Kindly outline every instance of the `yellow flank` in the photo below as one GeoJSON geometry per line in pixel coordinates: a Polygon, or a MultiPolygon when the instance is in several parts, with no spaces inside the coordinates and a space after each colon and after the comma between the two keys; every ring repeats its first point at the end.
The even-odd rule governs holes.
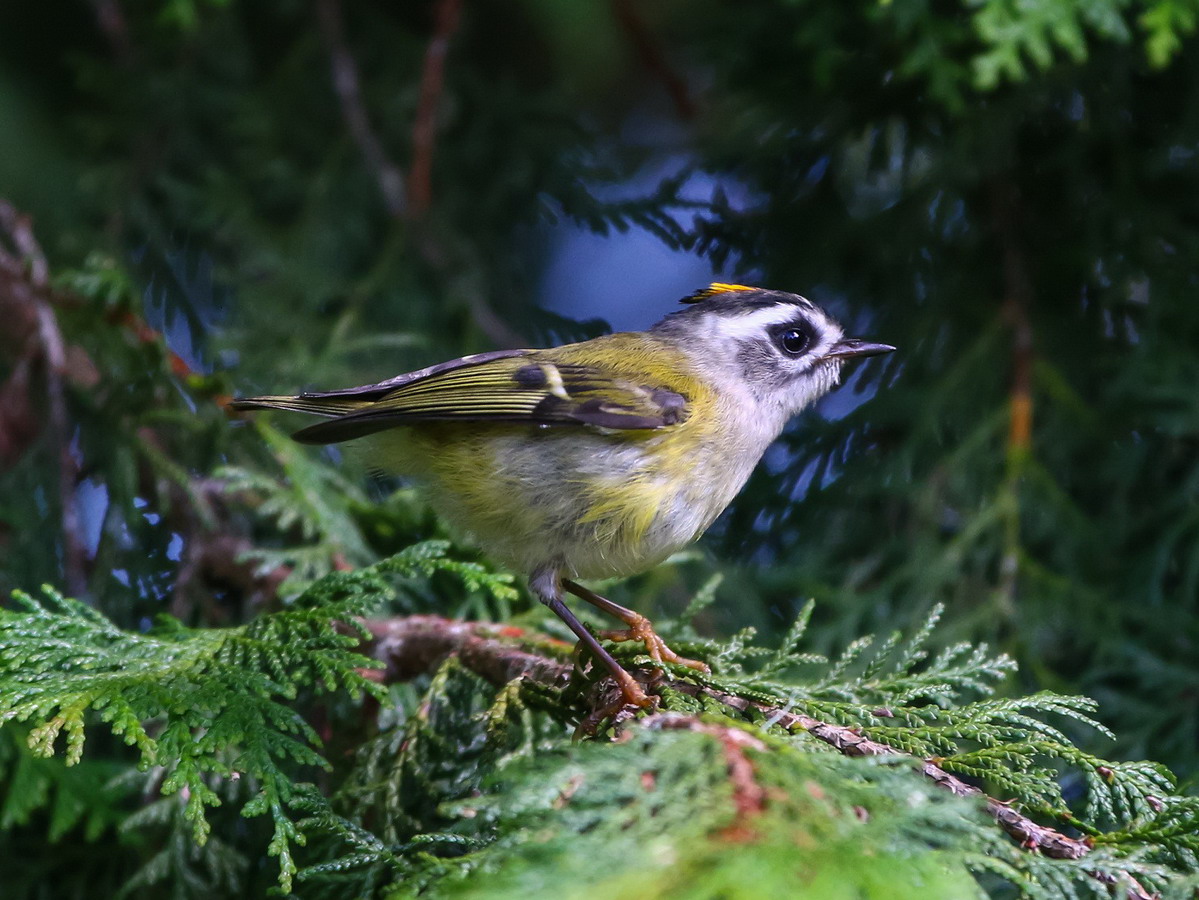
{"type": "MultiPolygon", "coordinates": [[[[644,540],[656,517],[676,489],[674,485],[656,479],[651,481],[642,476],[635,476],[622,481],[610,480],[590,486],[591,503],[579,519],[580,523],[595,523],[596,538],[606,543],[636,546],[644,540]]],[[[661,465],[655,461],[655,470],[661,465]]]]}
{"type": "MultiPolygon", "coordinates": [[[[477,534],[481,542],[488,545],[499,536],[519,536],[524,540],[533,540],[547,524],[546,510],[521,500],[528,495],[515,473],[506,472],[498,465],[495,441],[507,434],[522,440],[530,426],[484,423],[428,424],[404,429],[414,455],[400,471],[408,471],[427,483],[435,507],[459,528],[477,534]]],[[[397,434],[389,431],[384,437],[397,434]]]]}

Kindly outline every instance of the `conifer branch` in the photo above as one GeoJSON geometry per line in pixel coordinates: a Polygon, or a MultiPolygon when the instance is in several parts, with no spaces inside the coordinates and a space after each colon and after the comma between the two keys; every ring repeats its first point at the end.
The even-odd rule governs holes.
{"type": "MultiPolygon", "coordinates": [[[[1034,850],[1054,859],[1080,859],[1092,849],[1085,843],[1038,824],[1017,812],[1004,802],[990,797],[946,771],[933,761],[924,759],[920,766],[921,773],[940,787],[958,796],[982,798],[985,802],[986,810],[1002,829],[1026,849],[1034,850]]],[[[808,716],[705,687],[684,682],[671,682],[671,688],[694,696],[702,694],[740,712],[755,710],[789,731],[805,731],[847,756],[859,757],[906,755],[892,746],[865,737],[858,729],[820,721],[808,716]]]]}
{"type": "MultiPolygon", "coordinates": [[[[387,666],[380,676],[387,681],[401,681],[432,670],[448,655],[456,654],[465,667],[498,687],[521,677],[547,688],[561,688],[571,680],[572,666],[561,661],[526,649],[513,642],[545,642],[545,637],[521,629],[476,622],[455,621],[433,616],[365,621],[374,641],[368,652],[387,666]]],[[[666,678],[654,684],[695,697],[702,696],[741,713],[753,711],[790,731],[804,731],[850,757],[905,755],[898,749],[867,738],[854,728],[832,724],[767,704],[698,684],[666,678]]],[[[933,759],[920,762],[920,772],[935,784],[959,796],[982,798],[989,816],[1022,847],[1056,859],[1079,859],[1091,851],[1090,845],[1032,821],[1002,801],[990,797],[944,770],[933,759]]]]}

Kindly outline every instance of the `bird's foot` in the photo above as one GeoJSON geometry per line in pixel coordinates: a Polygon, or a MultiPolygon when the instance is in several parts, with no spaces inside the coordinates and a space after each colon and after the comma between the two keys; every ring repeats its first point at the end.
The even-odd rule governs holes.
{"type": "MultiPolygon", "coordinates": [[[[611,707],[613,711],[622,706],[645,708],[653,705],[653,698],[647,694],[642,683],[638,681],[623,667],[606,653],[602,661],[607,669],[609,677],[620,693],[612,697],[610,702],[604,704],[605,709],[611,707]]],[[[574,656],[574,666],[581,673],[583,669],[579,655],[585,651],[592,651],[582,641],[575,645],[574,656]]],[[[606,693],[613,694],[611,687],[606,693]]]]}
{"type": "Polygon", "coordinates": [[[609,677],[595,683],[590,694],[591,711],[579,721],[574,734],[575,740],[595,735],[605,723],[618,732],[623,723],[635,718],[639,710],[655,707],[656,698],[646,692],[645,686],[621,667],[609,673],[609,677]]]}
{"type": "Polygon", "coordinates": [[[630,621],[628,629],[601,631],[599,637],[617,642],[634,641],[643,643],[650,658],[657,662],[666,662],[687,667],[706,674],[710,673],[710,668],[703,662],[682,657],[669,648],[662,638],[655,633],[651,622],[647,618],[638,615],[630,621]]]}
{"type": "Polygon", "coordinates": [[[596,707],[579,721],[574,734],[576,740],[586,736],[594,736],[606,722],[612,728],[614,734],[619,735],[624,723],[636,717],[639,706],[628,702],[627,698],[622,694],[611,700],[596,707]]]}

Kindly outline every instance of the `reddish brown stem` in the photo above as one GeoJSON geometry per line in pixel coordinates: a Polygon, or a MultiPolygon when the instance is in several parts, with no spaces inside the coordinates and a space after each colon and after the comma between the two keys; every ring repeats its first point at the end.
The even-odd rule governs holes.
{"type": "Polygon", "coordinates": [[[664,86],[679,117],[685,120],[694,118],[696,111],[685,80],[670,66],[660,48],[640,18],[633,0],[611,0],[614,15],[627,37],[642,65],[664,86]]]}
{"type": "Polygon", "coordinates": [[[1000,595],[1006,614],[1014,616],[1021,547],[1021,513],[1019,505],[1019,483],[1032,443],[1034,403],[1033,397],[1034,333],[1029,311],[1033,301],[1033,288],[1025,251],[1018,229],[1020,207],[1018,188],[1004,180],[991,186],[991,203],[995,233],[1002,255],[1003,290],[1002,313],[1011,330],[1011,384],[1009,398],[1009,425],[1007,441],[1007,461],[1004,554],[1000,567],[1000,595]]]}
{"type": "Polygon", "coordinates": [[[118,0],[90,0],[100,30],[108,41],[118,62],[122,65],[130,65],[133,55],[133,47],[127,20],[118,0]]]}
{"type": "Polygon", "coordinates": [[[461,19],[461,0],[438,0],[436,7],[434,33],[427,46],[422,67],[418,102],[412,136],[413,152],[408,184],[409,214],[414,218],[420,218],[429,210],[432,200],[432,172],[437,129],[437,114],[444,85],[445,63],[451,41],[461,19]]]}
{"type": "Polygon", "coordinates": [[[341,107],[342,114],[351,136],[376,180],[387,212],[395,218],[401,217],[405,212],[403,176],[387,156],[380,141],[372,128],[362,95],[358,66],[346,43],[339,0],[316,0],[317,21],[329,55],[333,86],[341,107]]]}
{"type": "Polygon", "coordinates": [[[67,371],[67,351],[51,301],[48,263],[34,235],[29,218],[20,214],[7,202],[0,200],[0,229],[17,253],[9,255],[0,244],[0,286],[8,295],[0,298],[0,308],[16,311],[8,326],[18,331],[17,360],[14,375],[22,378],[21,365],[31,361],[39,363],[44,374],[46,427],[56,458],[61,530],[63,542],[63,570],[65,586],[76,597],[86,592],[86,553],[76,496],[79,466],[71,445],[71,429],[63,381],[67,371]]]}
{"type": "Polygon", "coordinates": [[[1034,335],[1029,313],[1033,295],[1033,289],[1026,258],[1018,232],[1018,193],[1012,185],[1004,184],[993,187],[992,198],[995,228],[1002,253],[1004,296],[1002,307],[1003,315],[1012,331],[1012,373],[1008,445],[1010,452],[1019,454],[1027,451],[1031,444],[1033,404],[1032,391],[1032,376],[1034,360],[1034,335]]]}

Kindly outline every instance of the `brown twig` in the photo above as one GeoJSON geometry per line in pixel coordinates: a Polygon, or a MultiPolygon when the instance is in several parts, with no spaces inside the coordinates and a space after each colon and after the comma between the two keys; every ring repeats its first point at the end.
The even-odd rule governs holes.
{"type": "Polygon", "coordinates": [[[71,447],[70,428],[62,376],[66,369],[66,356],[64,343],[53,310],[47,302],[38,305],[39,323],[38,338],[43,350],[47,400],[47,414],[51,438],[57,450],[58,462],[58,483],[61,523],[64,546],[64,581],[68,590],[76,597],[82,596],[86,590],[86,549],[82,536],[82,528],[76,496],[79,466],[71,447]]]}
{"type": "Polygon", "coordinates": [[[735,727],[723,727],[688,715],[660,714],[650,716],[642,720],[643,727],[671,730],[686,730],[709,735],[719,741],[723,752],[733,793],[735,816],[732,822],[720,831],[721,838],[732,843],[745,843],[755,840],[758,836],[752,825],[754,819],[764,811],[766,803],[766,791],[757,780],[753,762],[746,753],[747,748],[762,752],[767,749],[765,744],[746,731],[735,727]]]}
{"type": "Polygon", "coordinates": [[[86,553],[76,496],[79,466],[71,447],[71,432],[63,382],[67,369],[67,351],[50,299],[49,270],[46,259],[33,233],[30,220],[5,201],[0,200],[0,229],[8,238],[16,252],[11,256],[0,247],[0,287],[6,294],[0,301],[0,307],[17,311],[9,326],[17,328],[22,345],[14,376],[22,375],[19,364],[23,359],[40,363],[44,371],[46,424],[57,458],[61,529],[63,538],[63,565],[65,586],[73,595],[80,596],[86,591],[86,553]]]}
{"type": "Polygon", "coordinates": [[[695,105],[690,96],[685,80],[675,72],[666,60],[661,50],[638,15],[633,0],[612,0],[613,13],[629,40],[641,64],[663,84],[680,118],[687,120],[694,119],[696,112],[695,105]]]}
{"type": "MultiPolygon", "coordinates": [[[[569,682],[572,670],[570,665],[512,644],[513,636],[531,642],[536,636],[486,623],[452,621],[431,615],[387,620],[372,620],[365,623],[375,639],[368,651],[386,664],[384,681],[405,680],[417,674],[430,671],[445,657],[456,653],[464,666],[499,687],[520,676],[550,687],[561,687],[569,682]]],[[[932,761],[919,761],[920,772],[936,785],[959,796],[981,798],[990,817],[1023,848],[1057,859],[1080,859],[1092,850],[1085,841],[1075,839],[1035,822],[1003,802],[990,797],[947,772],[932,761]]],[[[689,682],[666,679],[659,684],[693,696],[704,696],[742,713],[753,711],[767,716],[786,729],[806,732],[848,756],[904,756],[901,752],[885,744],[871,740],[855,729],[823,722],[816,719],[689,682]]]]}
{"type": "MultiPolygon", "coordinates": [[[[334,89],[351,136],[377,181],[385,208],[393,218],[406,219],[417,225],[432,203],[431,178],[436,137],[436,115],[444,85],[445,58],[461,17],[461,0],[439,0],[436,11],[434,33],[426,49],[422,70],[417,108],[413,126],[413,150],[412,167],[407,185],[399,167],[389,159],[371,125],[361,91],[358,65],[347,44],[341,17],[340,0],[316,0],[317,19],[330,59],[334,89]]],[[[494,345],[500,347],[524,346],[523,338],[492,311],[483,292],[473,285],[462,291],[473,320],[494,345]]],[[[469,270],[427,228],[415,227],[411,238],[423,259],[445,276],[469,270]]]]}
{"type": "Polygon", "coordinates": [[[1026,459],[1031,449],[1033,414],[1034,333],[1029,313],[1033,298],[1033,289],[1025,252],[1018,232],[1019,196],[1015,186],[1005,182],[992,185],[991,202],[994,227],[1002,255],[1003,292],[1002,313],[1011,330],[1011,384],[1009,398],[1009,425],[1007,441],[1007,472],[1005,489],[1009,497],[1005,517],[1005,551],[1000,567],[1001,594],[1009,614],[1014,614],[1020,550],[1020,513],[1017,490],[1026,459]]]}
{"type": "Polygon", "coordinates": [[[1029,313],[1033,295],[1033,289],[1024,250],[1018,234],[1018,196],[1015,188],[1007,184],[994,186],[992,190],[992,203],[994,224],[1001,250],[1004,293],[1002,313],[1012,332],[1012,375],[1008,443],[1010,451],[1021,453],[1027,451],[1031,444],[1033,403],[1032,396],[1032,373],[1034,361],[1034,335],[1029,313]]]}
{"type": "Polygon", "coordinates": [[[434,31],[426,49],[422,67],[418,103],[414,122],[412,139],[413,149],[408,184],[409,215],[414,218],[421,218],[430,207],[432,199],[432,170],[437,129],[436,117],[444,84],[445,62],[451,40],[461,19],[461,0],[437,0],[434,31]]]}
{"type": "MultiPolygon", "coordinates": [[[[1051,858],[1064,859],[1078,859],[1090,852],[1090,847],[1085,843],[1038,824],[1017,812],[1008,805],[986,795],[979,789],[967,784],[926,759],[920,765],[921,772],[934,783],[958,796],[983,798],[987,811],[1005,832],[1026,849],[1035,850],[1051,858]]],[[[788,731],[804,731],[833,747],[846,756],[858,757],[906,755],[888,745],[871,740],[855,729],[823,722],[804,715],[748,700],[744,698],[685,682],[673,682],[670,687],[695,696],[701,694],[739,711],[757,710],[788,731]]]]}
{"type": "Polygon", "coordinates": [[[118,0],[90,0],[100,30],[108,41],[118,62],[122,65],[130,65],[133,55],[133,46],[127,20],[118,0]]]}
{"type": "Polygon", "coordinates": [[[351,136],[376,180],[387,211],[394,218],[402,217],[405,211],[404,180],[399,168],[387,157],[382,145],[371,126],[361,91],[358,65],[347,45],[342,22],[340,3],[336,0],[316,0],[317,21],[329,55],[334,89],[351,136]]]}

